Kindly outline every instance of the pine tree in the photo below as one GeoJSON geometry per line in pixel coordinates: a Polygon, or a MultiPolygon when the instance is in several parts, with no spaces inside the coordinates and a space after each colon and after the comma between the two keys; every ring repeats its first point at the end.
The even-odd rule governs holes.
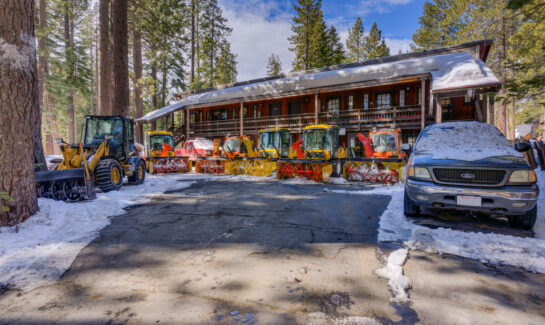
{"type": "Polygon", "coordinates": [[[349,29],[348,36],[346,41],[347,55],[347,61],[350,62],[362,61],[367,59],[365,49],[365,40],[364,29],[361,18],[358,17],[352,29],[349,29]]]}
{"type": "Polygon", "coordinates": [[[289,49],[297,55],[292,63],[293,71],[306,70],[313,68],[312,61],[312,48],[317,48],[321,45],[313,43],[313,40],[320,39],[320,33],[326,29],[321,26],[315,26],[321,24],[321,0],[298,0],[293,6],[296,13],[296,16],[292,18],[293,23],[291,29],[294,34],[288,38],[288,39],[293,47],[289,49]]]}
{"type": "Polygon", "coordinates": [[[381,35],[381,30],[377,26],[376,22],[373,24],[369,33],[365,39],[365,55],[367,59],[373,59],[388,56],[390,55],[390,51],[381,35]]]}
{"type": "Polygon", "coordinates": [[[314,27],[313,32],[310,39],[310,63],[309,67],[311,69],[329,66],[331,62],[332,50],[329,38],[327,27],[323,19],[320,11],[318,20],[314,27]]]}
{"type": "Polygon", "coordinates": [[[226,40],[222,40],[220,47],[220,54],[217,61],[216,68],[217,71],[215,75],[216,76],[215,85],[223,85],[232,83],[236,82],[237,71],[236,68],[237,63],[236,59],[236,55],[231,52],[230,43],[226,40]]]}
{"type": "Polygon", "coordinates": [[[328,66],[335,65],[343,64],[346,60],[346,54],[342,43],[339,35],[335,27],[332,26],[327,29],[327,37],[329,46],[331,51],[328,66]]]}
{"type": "Polygon", "coordinates": [[[277,54],[273,53],[268,59],[267,68],[267,75],[270,76],[274,76],[279,75],[282,71],[282,65],[279,57],[277,54]]]}

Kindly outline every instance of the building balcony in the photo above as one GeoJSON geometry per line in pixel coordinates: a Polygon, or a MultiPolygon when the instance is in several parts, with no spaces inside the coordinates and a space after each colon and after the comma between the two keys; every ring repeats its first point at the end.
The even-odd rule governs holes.
{"type": "MultiPolygon", "coordinates": [[[[190,137],[213,137],[224,136],[228,133],[233,135],[240,134],[242,123],[243,133],[246,135],[255,135],[260,129],[277,127],[280,128],[287,128],[293,133],[301,133],[305,126],[316,124],[334,124],[347,129],[347,132],[354,131],[368,130],[374,128],[388,128],[399,127],[403,129],[419,129],[421,125],[421,105],[410,105],[412,106],[378,108],[374,109],[343,110],[337,113],[323,112],[316,114],[312,113],[304,114],[284,115],[268,117],[244,118],[242,122],[240,118],[225,120],[198,122],[190,124],[190,137]]],[[[426,124],[433,121],[433,116],[426,115],[426,124]]],[[[426,114],[430,113],[426,107],[426,114]]]]}

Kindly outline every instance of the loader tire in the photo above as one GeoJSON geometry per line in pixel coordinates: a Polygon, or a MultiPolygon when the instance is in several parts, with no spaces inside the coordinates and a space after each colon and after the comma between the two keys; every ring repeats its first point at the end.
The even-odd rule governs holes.
{"type": "Polygon", "coordinates": [[[118,190],[121,188],[123,181],[123,170],[121,165],[116,159],[107,158],[100,161],[96,169],[97,185],[103,192],[108,192],[114,190],[118,190]]]}
{"type": "Polygon", "coordinates": [[[130,184],[137,185],[143,183],[145,179],[146,169],[145,162],[142,160],[140,160],[136,163],[135,167],[135,171],[134,169],[133,175],[128,177],[128,180],[130,184]]]}

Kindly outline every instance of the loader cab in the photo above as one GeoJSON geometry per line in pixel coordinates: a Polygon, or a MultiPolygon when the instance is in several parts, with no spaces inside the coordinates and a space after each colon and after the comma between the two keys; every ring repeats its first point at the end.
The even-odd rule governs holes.
{"type": "Polygon", "coordinates": [[[86,116],[86,121],[84,141],[84,146],[89,147],[98,147],[104,140],[109,139],[109,155],[114,156],[123,162],[133,150],[133,142],[134,138],[133,129],[133,124],[132,119],[128,119],[120,116],[86,116]]]}
{"type": "Polygon", "coordinates": [[[373,157],[381,158],[398,157],[400,154],[400,133],[401,135],[399,128],[394,130],[388,130],[378,131],[374,130],[369,133],[372,142],[373,150],[373,157]]]}
{"type": "Polygon", "coordinates": [[[171,147],[172,148],[174,148],[174,143],[172,135],[170,133],[162,132],[151,132],[150,135],[149,139],[150,149],[153,150],[162,150],[163,148],[163,144],[165,144],[171,147]]]}
{"type": "Polygon", "coordinates": [[[337,157],[338,150],[340,146],[339,139],[339,127],[332,125],[315,125],[311,126],[305,127],[304,134],[304,150],[306,158],[324,158],[328,159],[337,157]],[[325,153],[326,157],[323,157],[325,153]]]}
{"type": "Polygon", "coordinates": [[[260,156],[266,156],[274,158],[288,157],[290,145],[290,134],[288,129],[282,129],[274,128],[272,129],[265,129],[259,131],[258,143],[258,148],[260,156]],[[280,157],[277,157],[279,153],[280,157]]]}

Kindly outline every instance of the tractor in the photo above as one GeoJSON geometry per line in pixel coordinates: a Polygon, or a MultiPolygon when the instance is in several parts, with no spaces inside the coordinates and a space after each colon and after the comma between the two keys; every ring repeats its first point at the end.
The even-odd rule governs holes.
{"type": "Polygon", "coordinates": [[[270,176],[275,169],[276,165],[273,161],[266,157],[259,157],[252,140],[247,136],[234,136],[226,138],[220,156],[219,143],[218,138],[214,142],[214,155],[210,157],[199,157],[196,163],[196,172],[203,173],[262,176],[270,176]]]}
{"type": "Polygon", "coordinates": [[[92,199],[96,198],[95,186],[105,192],[120,189],[123,185],[123,180],[126,175],[130,184],[142,184],[145,179],[145,161],[141,158],[140,153],[145,148],[134,141],[133,120],[119,116],[86,116],[86,122],[83,143],[75,144],[68,144],[61,139],[57,139],[63,157],[63,161],[53,170],[35,172],[38,193],[40,197],[52,198],[56,200],[77,201],[83,199],[92,199]]]}
{"type": "Polygon", "coordinates": [[[339,127],[335,125],[311,125],[304,128],[303,141],[299,140],[294,143],[291,148],[287,159],[279,159],[277,162],[277,178],[280,179],[294,178],[298,177],[316,181],[327,181],[331,175],[337,176],[342,173],[342,166],[346,156],[346,150],[340,146],[339,137],[339,127]]]}
{"type": "Polygon", "coordinates": [[[144,141],[146,162],[146,168],[149,173],[184,173],[191,170],[191,164],[189,161],[188,157],[175,156],[173,135],[171,132],[161,131],[152,131],[150,132],[146,132],[144,141]]]}
{"type": "Polygon", "coordinates": [[[384,183],[397,183],[403,166],[402,153],[400,150],[400,145],[401,141],[400,137],[401,133],[400,129],[387,129],[383,130],[372,130],[367,137],[361,133],[357,135],[358,139],[363,145],[365,157],[351,157],[344,165],[343,172],[345,179],[353,181],[362,181],[384,183]]]}

